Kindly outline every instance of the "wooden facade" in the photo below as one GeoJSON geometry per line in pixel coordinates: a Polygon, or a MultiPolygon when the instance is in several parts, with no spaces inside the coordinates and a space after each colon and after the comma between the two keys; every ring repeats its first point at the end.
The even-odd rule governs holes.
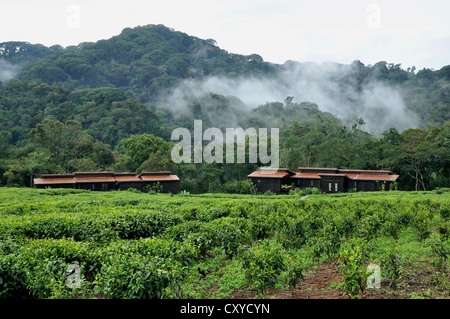
{"type": "Polygon", "coordinates": [[[273,168],[260,168],[260,171],[254,172],[247,176],[257,185],[258,192],[264,193],[270,191],[277,194],[283,192],[283,185],[289,185],[292,183],[291,176],[295,175],[295,173],[285,168],[271,169],[273,168]]]}
{"type": "Polygon", "coordinates": [[[254,172],[247,176],[258,185],[258,192],[264,192],[269,190],[275,193],[281,193],[285,190],[282,185],[289,185],[295,188],[318,188],[321,192],[330,193],[346,192],[350,190],[361,191],[379,191],[383,189],[389,190],[399,176],[387,170],[358,170],[330,168],[321,168],[299,167],[299,171],[295,173],[285,168],[274,169],[260,168],[260,171],[254,172]]]}
{"type": "Polygon", "coordinates": [[[125,190],[131,188],[144,192],[148,191],[148,185],[152,186],[158,183],[161,185],[161,191],[165,193],[178,193],[179,183],[179,179],[177,175],[172,175],[170,171],[164,171],[160,172],[143,172],[138,175],[134,173],[96,172],[77,172],[69,174],[43,174],[38,178],[34,178],[34,185],[38,188],[44,188],[48,187],[55,188],[70,188],[83,189],[95,191],[125,190]]]}

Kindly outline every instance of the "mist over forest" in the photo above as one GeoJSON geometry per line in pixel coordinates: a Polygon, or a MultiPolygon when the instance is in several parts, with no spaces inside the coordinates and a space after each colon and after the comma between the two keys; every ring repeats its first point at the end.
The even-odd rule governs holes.
{"type": "Polygon", "coordinates": [[[148,25],[123,30],[120,34],[109,39],[82,43],[64,48],[57,45],[51,47],[23,42],[0,42],[0,184],[5,185],[30,185],[31,177],[43,173],[56,173],[85,170],[172,170],[181,176],[183,188],[193,192],[216,191],[241,191],[241,183],[249,172],[257,168],[259,164],[231,165],[207,164],[178,166],[170,161],[170,134],[177,126],[192,129],[194,119],[203,120],[203,127],[256,127],[280,127],[281,165],[294,169],[299,166],[351,167],[361,169],[391,169],[400,174],[400,185],[405,189],[450,187],[449,144],[450,66],[435,70],[425,68],[419,71],[413,66],[402,67],[401,61],[381,61],[373,65],[365,65],[357,60],[348,64],[287,61],[283,64],[268,63],[259,54],[244,55],[228,52],[218,47],[214,39],[201,39],[161,25],[148,25]],[[126,153],[132,143],[142,144],[143,154],[126,153]]]}
{"type": "MultiPolygon", "coordinates": [[[[253,110],[262,105],[273,102],[282,102],[288,97],[293,97],[294,102],[311,102],[317,104],[320,111],[331,113],[348,125],[355,117],[364,119],[365,123],[364,129],[368,132],[378,136],[387,129],[392,128],[402,131],[408,128],[424,127],[424,122],[419,120],[418,114],[406,107],[402,94],[402,88],[397,85],[386,83],[377,79],[369,79],[363,83],[357,83],[355,74],[357,62],[351,65],[340,65],[336,63],[328,63],[324,64],[289,62],[280,67],[276,74],[267,76],[263,75],[251,75],[234,77],[220,76],[209,76],[199,79],[186,79],[171,89],[169,94],[161,102],[165,107],[178,114],[185,112],[193,101],[211,93],[238,98],[239,104],[247,111],[253,110]]],[[[234,119],[226,123],[233,127],[239,124],[234,119]]]]}

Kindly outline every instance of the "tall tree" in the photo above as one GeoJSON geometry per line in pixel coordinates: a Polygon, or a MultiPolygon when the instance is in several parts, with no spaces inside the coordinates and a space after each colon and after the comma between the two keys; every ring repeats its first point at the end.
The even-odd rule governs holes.
{"type": "Polygon", "coordinates": [[[140,134],[138,135],[134,135],[121,141],[122,146],[125,154],[121,158],[118,164],[118,167],[123,170],[139,171],[150,168],[161,168],[172,163],[171,158],[171,150],[173,144],[151,134],[140,134]],[[160,162],[157,166],[155,161],[160,162]]]}
{"type": "MultiPolygon", "coordinates": [[[[115,161],[112,153],[108,146],[94,140],[90,135],[83,133],[81,124],[75,121],[68,120],[64,123],[57,120],[52,120],[46,119],[29,132],[29,137],[31,142],[38,146],[47,150],[55,161],[57,165],[67,172],[72,170],[76,170],[86,165],[86,159],[89,158],[91,162],[95,163],[96,168],[99,169],[111,164],[115,161]]],[[[89,168],[93,168],[94,166],[90,164],[89,168]]]]}
{"type": "Polygon", "coordinates": [[[401,153],[402,161],[403,159],[402,171],[412,178],[415,182],[415,191],[420,189],[426,190],[427,186],[425,176],[427,169],[427,165],[431,159],[435,151],[434,145],[427,139],[427,131],[422,129],[408,129],[402,133],[402,142],[399,146],[401,153]]]}

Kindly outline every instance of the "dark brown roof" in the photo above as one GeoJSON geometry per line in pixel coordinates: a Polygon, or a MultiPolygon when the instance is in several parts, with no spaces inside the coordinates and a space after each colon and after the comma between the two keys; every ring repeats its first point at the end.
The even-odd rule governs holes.
{"type": "Polygon", "coordinates": [[[135,172],[116,172],[112,175],[117,176],[135,176],[138,174],[135,172]]]}
{"type": "Polygon", "coordinates": [[[75,179],[72,177],[61,177],[51,178],[48,177],[44,178],[35,178],[33,181],[35,185],[50,184],[75,184],[75,179]]]}
{"type": "Polygon", "coordinates": [[[138,175],[135,173],[126,172],[122,173],[106,172],[77,172],[70,174],[42,174],[40,177],[33,180],[35,185],[69,184],[86,183],[110,183],[133,182],[156,181],[178,181],[179,179],[177,175],[171,175],[171,171],[164,171],[162,172],[144,172],[138,175]]]}
{"type": "Polygon", "coordinates": [[[347,174],[368,174],[370,175],[391,174],[392,172],[388,170],[366,170],[348,169],[338,169],[338,171],[347,174]]]}
{"type": "Polygon", "coordinates": [[[348,169],[326,168],[304,167],[299,167],[300,172],[293,172],[285,168],[273,168],[261,167],[260,171],[256,171],[248,175],[248,177],[261,178],[282,178],[290,176],[290,178],[301,179],[321,179],[321,176],[339,176],[348,178],[352,180],[369,181],[375,181],[377,180],[381,182],[388,181],[395,181],[400,175],[393,175],[391,171],[387,170],[362,170],[348,169]]]}
{"type": "Polygon", "coordinates": [[[393,175],[373,174],[371,175],[367,174],[346,174],[347,177],[352,180],[369,181],[375,181],[377,180],[381,182],[388,181],[394,181],[400,176],[398,175],[393,175]]]}
{"type": "Polygon", "coordinates": [[[146,175],[140,177],[142,181],[176,181],[180,180],[178,176],[176,175],[146,175]]]}
{"type": "Polygon", "coordinates": [[[141,172],[139,175],[140,177],[145,176],[154,176],[165,175],[169,175],[172,173],[169,171],[157,171],[153,172],[141,172]]]}
{"type": "Polygon", "coordinates": [[[280,168],[264,167],[260,167],[260,171],[256,171],[248,175],[248,177],[265,178],[283,178],[289,176],[294,176],[296,173],[286,168],[280,168]]]}
{"type": "Polygon", "coordinates": [[[116,182],[116,183],[127,182],[138,182],[142,181],[136,173],[137,172],[120,172],[118,173],[114,173],[114,175],[113,175],[116,182]]]}
{"type": "Polygon", "coordinates": [[[73,178],[76,184],[77,183],[103,183],[114,182],[116,181],[114,177],[99,177],[94,176],[90,177],[75,177],[73,178]]]}
{"type": "Polygon", "coordinates": [[[319,176],[336,176],[343,177],[347,177],[347,175],[346,174],[332,173],[318,173],[319,176]]]}
{"type": "Polygon", "coordinates": [[[292,178],[296,178],[313,179],[320,179],[319,173],[306,173],[298,172],[294,175],[290,177],[292,178]]]}
{"type": "Polygon", "coordinates": [[[262,171],[260,172],[256,171],[248,175],[248,177],[261,178],[278,178],[280,179],[288,176],[290,175],[286,172],[276,172],[266,171],[262,171]]]}
{"type": "Polygon", "coordinates": [[[324,170],[335,171],[338,169],[336,168],[325,168],[309,167],[298,167],[299,170],[324,170]]]}
{"type": "Polygon", "coordinates": [[[108,171],[104,172],[75,172],[73,173],[75,177],[108,177],[113,176],[114,172],[111,172],[108,171]]]}

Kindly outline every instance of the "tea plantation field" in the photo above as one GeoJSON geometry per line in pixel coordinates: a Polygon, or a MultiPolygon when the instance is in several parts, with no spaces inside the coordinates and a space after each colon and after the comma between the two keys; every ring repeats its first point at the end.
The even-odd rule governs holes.
{"type": "Polygon", "coordinates": [[[330,284],[328,289],[346,298],[367,298],[371,291],[384,298],[450,298],[449,262],[450,248],[450,192],[390,192],[314,195],[304,198],[293,195],[238,195],[216,194],[193,195],[149,194],[128,191],[96,192],[67,189],[0,188],[0,298],[52,298],[137,298],[141,299],[154,298],[232,298],[236,296],[265,297],[285,295],[301,288],[305,278],[325,264],[335,266],[341,279],[330,284]],[[379,288],[368,288],[367,279],[380,279],[379,288]],[[369,263],[378,266],[379,273],[367,271],[369,263]]]}

